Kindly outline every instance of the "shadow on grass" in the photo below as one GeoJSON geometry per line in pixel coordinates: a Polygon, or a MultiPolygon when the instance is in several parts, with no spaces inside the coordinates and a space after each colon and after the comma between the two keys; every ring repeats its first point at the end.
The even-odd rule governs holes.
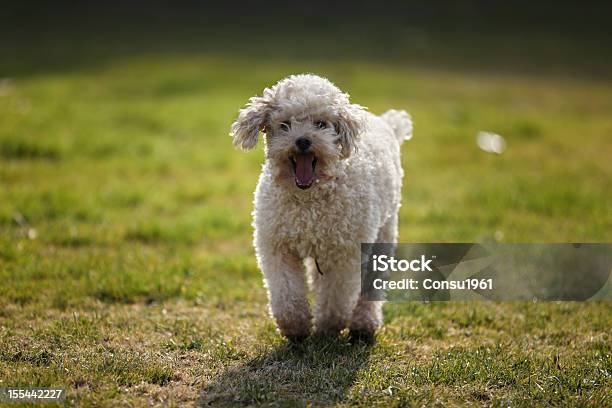
{"type": "Polygon", "coordinates": [[[278,403],[303,406],[302,405],[343,401],[357,379],[359,371],[367,366],[372,346],[365,344],[352,344],[342,339],[312,339],[299,346],[286,344],[280,345],[242,365],[230,369],[203,389],[197,406],[227,406],[278,403]]]}

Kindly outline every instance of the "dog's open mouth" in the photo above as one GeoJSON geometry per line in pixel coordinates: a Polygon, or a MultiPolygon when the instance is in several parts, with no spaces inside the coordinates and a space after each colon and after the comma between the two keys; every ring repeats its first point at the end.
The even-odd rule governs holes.
{"type": "Polygon", "coordinates": [[[314,176],[317,159],[313,153],[307,153],[305,154],[297,154],[290,157],[290,161],[294,172],[296,186],[301,189],[307,189],[311,187],[314,181],[314,176]]]}

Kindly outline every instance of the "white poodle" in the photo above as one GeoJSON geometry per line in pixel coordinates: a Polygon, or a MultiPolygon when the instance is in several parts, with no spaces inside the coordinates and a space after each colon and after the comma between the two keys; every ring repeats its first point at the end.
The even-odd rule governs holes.
{"type": "Polygon", "coordinates": [[[412,135],[412,124],[407,112],[391,110],[378,117],[370,113],[363,107],[349,102],[349,97],[328,80],[315,75],[290,75],[270,88],[265,89],[262,96],[252,97],[232,125],[230,134],[236,146],[248,151],[256,146],[260,131],[264,134],[266,160],[255,192],[254,225],[254,246],[268,291],[271,311],[281,333],[292,341],[300,341],[311,333],[312,316],[307,295],[306,274],[315,294],[314,323],[316,334],[337,335],[345,328],[349,328],[351,336],[370,340],[382,322],[382,302],[367,301],[361,295],[361,264],[360,243],[396,242],[403,172],[400,157],[400,144],[412,135]]]}

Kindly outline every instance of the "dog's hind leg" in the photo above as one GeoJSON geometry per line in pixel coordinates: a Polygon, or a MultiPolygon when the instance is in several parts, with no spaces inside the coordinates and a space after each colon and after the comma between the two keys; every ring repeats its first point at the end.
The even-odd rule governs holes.
{"type": "MultiPolygon", "coordinates": [[[[377,329],[382,325],[383,320],[382,307],[385,301],[377,301],[367,300],[376,296],[369,297],[367,293],[360,293],[359,299],[353,312],[349,327],[351,337],[357,340],[372,341],[377,329]]],[[[385,224],[379,231],[377,238],[377,243],[388,243],[395,244],[397,239],[398,231],[398,218],[396,213],[385,224]]],[[[394,246],[389,250],[394,252],[394,246]]],[[[395,255],[393,253],[388,255],[395,255]]]]}
{"type": "Polygon", "coordinates": [[[280,332],[291,341],[298,342],[304,340],[311,332],[312,317],[307,297],[307,289],[303,267],[301,259],[287,251],[280,253],[267,252],[262,251],[259,255],[259,263],[264,275],[265,283],[268,291],[271,313],[275,319],[280,332]]]}

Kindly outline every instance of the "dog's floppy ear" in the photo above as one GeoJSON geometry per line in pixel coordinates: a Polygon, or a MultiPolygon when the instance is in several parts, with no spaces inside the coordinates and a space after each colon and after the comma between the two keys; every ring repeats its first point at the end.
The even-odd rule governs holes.
{"type": "Polygon", "coordinates": [[[240,110],[237,120],[232,124],[230,134],[233,138],[233,144],[238,147],[244,150],[250,150],[256,146],[258,139],[259,132],[264,131],[268,124],[270,108],[267,98],[255,96],[250,98],[246,106],[240,110]]]}
{"type": "Polygon", "coordinates": [[[335,124],[335,130],[339,137],[339,142],[341,146],[341,154],[343,158],[349,157],[356,149],[357,138],[363,130],[364,126],[363,114],[365,108],[356,104],[349,104],[349,105],[341,109],[338,114],[338,118],[335,124]]]}

